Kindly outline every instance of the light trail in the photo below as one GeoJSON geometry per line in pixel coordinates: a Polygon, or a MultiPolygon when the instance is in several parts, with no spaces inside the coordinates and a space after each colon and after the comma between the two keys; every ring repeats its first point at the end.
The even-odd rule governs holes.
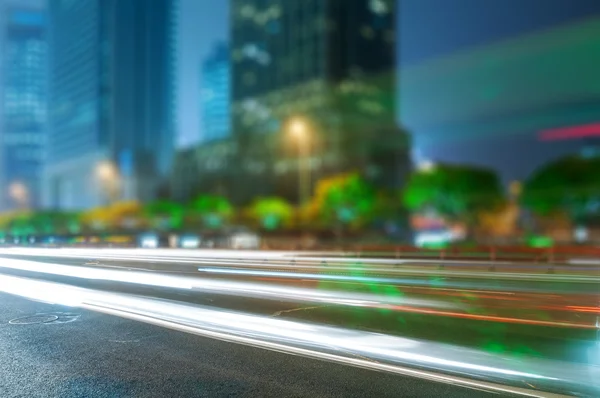
{"type": "MultiPolygon", "coordinates": [[[[202,264],[207,265],[202,271],[219,272],[219,269],[227,269],[223,272],[251,272],[257,269],[269,269],[284,273],[288,271],[295,272],[299,270],[320,272],[353,274],[362,273],[372,275],[422,277],[438,276],[451,278],[490,279],[490,275],[494,274],[494,279],[549,282],[561,282],[595,284],[600,284],[600,273],[591,275],[548,274],[544,272],[528,273],[501,272],[415,268],[410,259],[403,267],[398,267],[397,260],[365,259],[345,259],[345,263],[339,263],[337,258],[317,257],[307,263],[306,258],[296,259],[286,252],[246,252],[232,251],[218,252],[216,258],[214,251],[200,251],[140,249],[0,249],[0,255],[16,255],[35,259],[42,256],[59,260],[69,258],[82,259],[87,262],[92,259],[96,261],[107,260],[119,262],[158,263],[164,264],[164,272],[168,271],[168,265],[183,264],[191,270],[202,264]],[[183,257],[182,252],[189,255],[183,257]],[[237,271],[229,271],[233,267],[237,271]]],[[[95,264],[99,267],[110,267],[110,264],[95,264]]],[[[429,265],[441,263],[437,261],[429,265]]],[[[139,267],[140,270],[148,268],[139,267]]]]}
{"type": "Polygon", "coordinates": [[[540,389],[558,390],[568,394],[600,395],[600,367],[592,365],[532,358],[513,358],[465,348],[458,349],[452,346],[379,334],[278,319],[261,316],[194,306],[137,296],[79,288],[60,284],[0,275],[0,291],[40,301],[82,308],[132,319],[203,336],[367,368],[401,374],[488,391],[534,397],[555,397],[560,395],[522,387],[526,385],[536,385],[540,389]],[[527,368],[536,372],[515,370],[527,368]]]}
{"type": "Polygon", "coordinates": [[[1,268],[89,280],[96,280],[159,287],[211,292],[217,294],[234,295],[267,299],[286,300],[298,302],[312,302],[356,306],[370,307],[383,303],[410,305],[437,308],[461,308],[458,304],[445,302],[440,300],[419,299],[367,293],[355,293],[312,289],[251,282],[220,280],[158,273],[96,268],[80,266],[70,266],[37,262],[28,260],[4,259],[0,264],[1,268]]]}
{"type": "MultiPolygon", "coordinates": [[[[248,281],[216,279],[150,272],[63,265],[47,263],[40,263],[29,260],[5,259],[0,264],[1,268],[89,280],[96,280],[164,288],[210,293],[222,295],[245,297],[276,301],[284,300],[299,303],[328,304],[351,307],[361,307],[477,320],[525,324],[542,326],[569,327],[581,329],[596,329],[592,322],[579,321],[538,320],[516,316],[500,316],[469,313],[470,303],[443,300],[434,296],[428,298],[378,293],[352,292],[337,290],[306,288],[248,281]]],[[[413,281],[372,278],[296,273],[280,273],[255,270],[251,271],[242,271],[220,268],[210,270],[220,274],[251,276],[255,277],[268,276],[282,276],[299,279],[312,279],[318,281],[338,281],[358,283],[365,286],[375,282],[394,283],[405,283],[427,285],[427,281],[413,281]]]]}
{"type": "MultiPolygon", "coordinates": [[[[508,273],[482,273],[470,272],[466,273],[425,270],[413,270],[401,269],[389,274],[410,275],[441,276],[485,279],[489,280],[491,275],[495,279],[516,280],[564,282],[591,283],[596,283],[600,284],[600,278],[559,275],[518,274],[508,273]]],[[[291,276],[295,277],[325,279],[339,278],[339,280],[356,280],[358,277],[366,282],[377,282],[406,283],[413,284],[414,280],[402,280],[387,278],[378,278],[365,276],[355,277],[340,275],[336,275],[300,273],[296,273],[277,271],[248,270],[239,268],[235,269],[229,268],[205,267],[203,268],[198,268],[198,271],[218,274],[243,275],[258,275],[278,277],[291,276]]],[[[337,271],[342,271],[350,274],[358,271],[371,274],[377,274],[378,270],[364,267],[351,269],[327,267],[321,266],[318,270],[322,272],[326,271],[332,274],[337,271]]],[[[230,265],[234,265],[233,261],[230,265]]]]}
{"type": "MultiPolygon", "coordinates": [[[[595,264],[585,267],[576,267],[572,264],[555,264],[541,263],[528,265],[501,261],[420,259],[389,259],[362,257],[342,257],[326,252],[295,252],[216,250],[146,249],[77,249],[67,248],[55,249],[33,248],[4,248],[0,250],[0,255],[41,256],[70,258],[101,259],[120,261],[134,261],[181,264],[193,264],[207,261],[212,264],[245,266],[250,267],[290,267],[292,262],[298,267],[323,267],[325,262],[327,267],[343,267],[347,269],[354,267],[365,267],[384,272],[397,272],[410,271],[410,266],[429,266],[436,267],[442,265],[450,269],[435,271],[443,273],[455,273],[472,272],[471,270],[453,269],[458,267],[475,269],[480,268],[489,268],[493,265],[498,268],[509,268],[534,271],[530,275],[546,274],[550,266],[555,273],[563,273],[567,275],[540,275],[547,279],[551,280],[566,276],[575,278],[582,283],[586,279],[569,273],[573,271],[587,271],[600,280],[600,267],[595,264]]],[[[521,275],[528,277],[527,272],[494,272],[499,277],[517,277],[521,275]]],[[[479,274],[490,276],[488,271],[479,274]]]]}

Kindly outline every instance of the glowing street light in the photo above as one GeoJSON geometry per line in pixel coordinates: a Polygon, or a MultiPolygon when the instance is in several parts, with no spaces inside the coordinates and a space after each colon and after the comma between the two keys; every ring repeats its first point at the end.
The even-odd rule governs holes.
{"type": "Polygon", "coordinates": [[[107,161],[104,161],[99,163],[96,167],[96,172],[99,178],[104,181],[109,181],[113,180],[116,176],[116,170],[114,166],[111,162],[107,161]]]}
{"type": "Polygon", "coordinates": [[[299,182],[300,204],[304,204],[308,202],[310,195],[310,130],[307,122],[300,118],[293,118],[288,125],[288,134],[294,138],[298,145],[299,163],[298,174],[299,172],[299,182]]]}
{"type": "Polygon", "coordinates": [[[9,196],[22,207],[26,207],[29,199],[29,192],[27,186],[22,182],[12,182],[9,187],[9,196]]]}
{"type": "Polygon", "coordinates": [[[425,161],[421,161],[417,166],[418,170],[422,172],[428,173],[434,171],[436,165],[433,161],[429,160],[423,160],[425,161]]]}
{"type": "Polygon", "coordinates": [[[107,197],[108,201],[114,201],[117,196],[118,172],[115,166],[112,162],[108,161],[102,161],[97,164],[95,171],[98,177],[103,185],[106,192],[107,197]]]}
{"type": "Polygon", "coordinates": [[[290,134],[292,134],[295,138],[301,140],[299,139],[305,140],[307,135],[308,129],[306,122],[301,119],[296,118],[291,121],[289,127],[290,134]]]}

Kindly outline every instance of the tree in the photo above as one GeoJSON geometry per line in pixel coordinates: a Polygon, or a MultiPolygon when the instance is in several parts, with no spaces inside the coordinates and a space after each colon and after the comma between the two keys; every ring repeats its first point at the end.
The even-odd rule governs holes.
{"type": "Polygon", "coordinates": [[[491,237],[498,238],[508,238],[514,236],[517,230],[519,213],[519,206],[515,203],[507,203],[507,204],[492,210],[482,211],[478,216],[478,223],[481,228],[481,230],[491,237]]]}
{"type": "Polygon", "coordinates": [[[18,236],[23,236],[28,235],[35,234],[39,232],[33,224],[33,217],[32,213],[22,213],[17,215],[10,221],[8,226],[8,230],[11,235],[18,236]]]}
{"type": "Polygon", "coordinates": [[[324,222],[329,225],[333,223],[344,226],[360,227],[369,222],[373,216],[377,199],[374,189],[357,173],[349,173],[335,176],[318,181],[315,191],[315,195],[311,204],[311,211],[313,215],[317,215],[324,222]]]}
{"type": "Polygon", "coordinates": [[[29,221],[34,229],[39,233],[47,234],[60,233],[76,233],[80,231],[80,227],[79,218],[77,213],[56,211],[41,211],[30,214],[29,221]]]}
{"type": "Polygon", "coordinates": [[[258,199],[252,204],[249,210],[250,217],[260,224],[264,228],[268,230],[274,230],[284,226],[289,226],[293,220],[294,214],[294,210],[293,206],[283,199],[275,197],[258,199]]]}
{"type": "Polygon", "coordinates": [[[113,203],[108,209],[111,215],[114,225],[118,227],[133,228],[139,226],[141,222],[143,208],[139,202],[134,200],[130,201],[121,201],[113,203]]]}
{"type": "Polygon", "coordinates": [[[82,213],[81,217],[81,221],[85,226],[94,230],[104,230],[113,226],[113,216],[109,207],[97,207],[86,210],[82,213]]]}
{"type": "Polygon", "coordinates": [[[2,233],[6,233],[9,231],[10,225],[12,221],[16,216],[17,215],[13,212],[5,212],[0,214],[0,228],[2,232],[2,233]]]}
{"type": "Polygon", "coordinates": [[[216,229],[222,227],[225,223],[233,214],[233,208],[230,202],[225,198],[221,196],[209,195],[202,195],[195,199],[191,205],[192,212],[199,216],[204,226],[211,229],[216,229]]]}
{"type": "Polygon", "coordinates": [[[182,227],[184,210],[181,204],[167,200],[158,200],[145,206],[143,212],[145,217],[149,219],[151,226],[161,229],[177,229],[182,227]]]}
{"type": "Polygon", "coordinates": [[[493,209],[504,202],[501,184],[497,176],[493,171],[481,168],[466,166],[443,164],[439,164],[431,169],[425,170],[418,170],[412,173],[402,195],[403,202],[407,209],[413,212],[432,211],[450,221],[455,221],[465,222],[469,227],[474,224],[479,213],[483,211],[493,209]]]}
{"type": "Polygon", "coordinates": [[[113,228],[132,227],[139,225],[142,206],[136,201],[123,201],[114,203],[108,206],[92,208],[82,213],[81,218],[82,223],[94,230],[104,230],[113,228]]]}
{"type": "Polygon", "coordinates": [[[521,199],[523,205],[539,215],[546,216],[553,213],[564,212],[568,215],[572,222],[579,224],[584,223],[592,217],[597,216],[600,212],[600,157],[585,158],[580,156],[569,156],[557,160],[546,165],[534,172],[532,176],[524,183],[521,199]]]}

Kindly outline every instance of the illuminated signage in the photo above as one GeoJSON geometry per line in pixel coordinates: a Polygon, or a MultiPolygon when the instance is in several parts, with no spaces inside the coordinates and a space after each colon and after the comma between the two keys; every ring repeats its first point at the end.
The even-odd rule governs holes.
{"type": "Polygon", "coordinates": [[[596,137],[600,136],[600,123],[593,123],[584,125],[570,126],[552,129],[547,130],[540,132],[538,136],[540,140],[545,141],[562,140],[577,139],[591,137],[596,137]]]}

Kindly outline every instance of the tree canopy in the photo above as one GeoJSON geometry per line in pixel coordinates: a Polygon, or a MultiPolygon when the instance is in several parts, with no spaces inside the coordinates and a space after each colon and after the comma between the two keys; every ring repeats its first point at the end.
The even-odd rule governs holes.
{"type": "Polygon", "coordinates": [[[200,217],[205,227],[210,228],[220,228],[233,215],[234,211],[233,207],[229,201],[225,197],[213,195],[200,195],[191,203],[191,210],[200,217]]]}
{"type": "Polygon", "coordinates": [[[316,187],[311,207],[312,213],[317,215],[322,221],[328,224],[332,222],[340,222],[345,225],[356,226],[360,226],[370,221],[373,215],[376,203],[376,197],[375,190],[357,173],[350,173],[335,176],[319,181],[316,187]]]}
{"type": "Polygon", "coordinates": [[[84,212],[81,217],[83,224],[90,227],[95,230],[102,230],[123,227],[135,227],[140,223],[141,219],[142,207],[138,201],[122,201],[116,202],[108,206],[92,208],[84,212]]]}
{"type": "Polygon", "coordinates": [[[503,191],[498,176],[492,171],[487,169],[468,166],[439,164],[429,170],[418,170],[412,173],[402,195],[402,200],[407,209],[411,211],[432,211],[450,220],[457,221],[473,222],[479,212],[495,207],[503,202],[503,191]]]}
{"type": "Polygon", "coordinates": [[[144,216],[150,221],[151,226],[162,229],[176,229],[181,227],[183,223],[184,207],[179,203],[167,200],[159,200],[150,203],[145,206],[143,212],[144,216]]]}
{"type": "Polygon", "coordinates": [[[521,199],[523,205],[539,215],[546,215],[556,212],[565,212],[575,222],[581,222],[590,217],[600,213],[600,157],[585,158],[580,156],[567,156],[559,159],[544,166],[536,171],[532,175],[524,184],[521,199]]]}
{"type": "Polygon", "coordinates": [[[289,226],[293,220],[294,214],[294,209],[292,205],[283,199],[275,197],[257,199],[250,207],[249,212],[250,217],[259,223],[264,228],[268,230],[274,230],[284,226],[289,226]]]}

